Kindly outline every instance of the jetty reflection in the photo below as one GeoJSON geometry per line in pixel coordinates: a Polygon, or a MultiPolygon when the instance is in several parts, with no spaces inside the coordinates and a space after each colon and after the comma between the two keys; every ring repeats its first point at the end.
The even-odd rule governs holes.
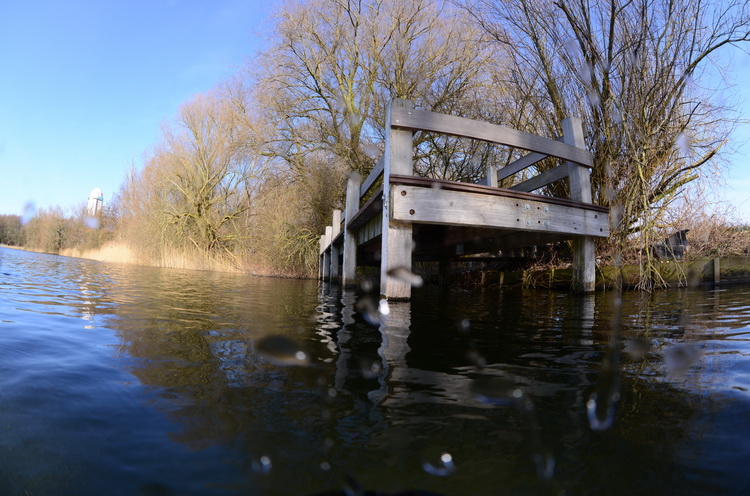
{"type": "MultiPolygon", "coordinates": [[[[443,494],[493,494],[500,485],[511,493],[532,491],[539,494],[578,493],[593,487],[606,488],[612,495],[653,488],[630,480],[634,471],[669,480],[670,489],[693,490],[687,474],[703,461],[691,458],[703,436],[712,437],[716,427],[697,420],[722,412],[714,388],[727,377],[712,371],[714,357],[699,343],[721,326],[724,339],[737,333],[747,337],[748,316],[728,318],[725,309],[739,303],[717,291],[691,291],[642,297],[629,293],[617,304],[612,293],[576,296],[566,293],[513,290],[421,291],[409,302],[389,302],[386,310],[374,294],[321,284],[312,296],[292,295],[286,286],[265,285],[250,298],[240,283],[228,299],[209,279],[194,287],[181,280],[175,288],[150,284],[136,299],[111,291],[107,298],[118,302],[117,315],[108,322],[121,333],[123,352],[132,357],[132,374],[153,391],[152,404],[180,428],[170,438],[193,449],[226,451],[245,486],[258,488],[262,494],[306,494],[343,488],[349,479],[362,488],[393,492],[416,488],[443,494]],[[613,422],[602,433],[591,428],[586,405],[602,382],[605,351],[611,340],[615,312],[621,312],[622,340],[648,344],[637,359],[625,352],[619,366],[613,422]],[[258,345],[271,334],[294,341],[305,354],[305,363],[268,360],[258,345]],[[666,367],[667,350],[688,344],[701,352],[677,374],[666,367]],[[630,490],[618,492],[612,481],[630,490]],[[304,475],[289,479],[303,467],[304,475]]],[[[711,487],[714,491],[737,482],[731,477],[711,487]]],[[[734,404],[746,412],[747,400],[734,404]]]]}

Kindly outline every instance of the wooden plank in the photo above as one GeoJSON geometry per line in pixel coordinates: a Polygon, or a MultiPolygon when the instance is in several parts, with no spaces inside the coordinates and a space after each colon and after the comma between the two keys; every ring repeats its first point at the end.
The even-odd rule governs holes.
{"type": "MultiPolygon", "coordinates": [[[[515,185],[510,188],[511,190],[527,192],[532,192],[550,184],[568,177],[571,163],[567,162],[552,169],[539,174],[527,180],[515,185]]],[[[580,166],[572,164],[575,168],[580,166]]]]}
{"type": "Polygon", "coordinates": [[[350,219],[347,216],[346,223],[346,229],[358,229],[365,224],[375,215],[382,215],[382,186],[376,190],[365,205],[364,205],[350,219]]]}
{"type": "Polygon", "coordinates": [[[404,176],[392,175],[390,178],[390,184],[416,186],[438,190],[444,190],[477,193],[492,196],[511,198],[529,201],[542,201],[551,204],[587,209],[605,213],[609,212],[608,208],[588,203],[577,202],[572,200],[554,197],[549,197],[531,193],[509,190],[510,189],[493,188],[481,185],[412,176],[404,176]]]}
{"type": "MultiPolygon", "coordinates": [[[[550,156],[540,153],[532,152],[521,157],[515,161],[500,169],[498,173],[498,181],[502,180],[523,170],[549,157],[550,156]]],[[[554,140],[562,143],[562,137],[558,137],[554,140]]]]}
{"type": "Polygon", "coordinates": [[[363,197],[376,181],[382,176],[384,169],[384,157],[382,155],[370,173],[361,185],[359,190],[359,194],[360,198],[363,197]]]}
{"type": "Polygon", "coordinates": [[[561,233],[576,236],[588,236],[605,237],[609,236],[608,215],[594,210],[560,205],[543,201],[544,197],[538,196],[536,201],[522,201],[517,199],[446,190],[439,190],[400,185],[393,187],[393,220],[417,223],[498,228],[540,232],[561,233]]]}
{"type": "Polygon", "coordinates": [[[414,131],[421,130],[480,140],[518,148],[560,158],[588,166],[592,165],[592,156],[587,150],[529,133],[506,127],[460,117],[421,110],[394,107],[391,112],[391,122],[393,126],[414,131]]]}

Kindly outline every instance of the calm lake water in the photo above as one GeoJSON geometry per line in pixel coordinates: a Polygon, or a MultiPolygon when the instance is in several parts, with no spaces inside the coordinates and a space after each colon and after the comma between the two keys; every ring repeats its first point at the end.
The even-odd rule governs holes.
{"type": "Polygon", "coordinates": [[[440,291],[436,288],[416,288],[412,303],[390,304],[387,317],[378,313],[378,299],[362,291],[346,291],[309,281],[263,279],[237,275],[124,266],[0,249],[0,495],[285,495],[393,493],[412,489],[449,495],[750,494],[750,287],[735,287],[624,294],[620,301],[613,292],[584,297],[561,292],[489,289],[440,291]]]}

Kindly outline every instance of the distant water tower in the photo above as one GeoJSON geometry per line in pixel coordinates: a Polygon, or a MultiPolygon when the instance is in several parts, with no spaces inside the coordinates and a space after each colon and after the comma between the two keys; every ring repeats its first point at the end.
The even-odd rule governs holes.
{"type": "Polygon", "coordinates": [[[87,211],[88,215],[92,217],[96,217],[100,215],[102,211],[103,203],[103,193],[101,189],[97,187],[92,190],[89,196],[87,207],[87,211]]]}

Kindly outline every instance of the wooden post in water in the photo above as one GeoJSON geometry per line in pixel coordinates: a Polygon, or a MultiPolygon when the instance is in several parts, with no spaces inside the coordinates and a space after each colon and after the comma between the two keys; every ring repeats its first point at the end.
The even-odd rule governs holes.
{"type": "MultiPolygon", "coordinates": [[[[356,231],[345,226],[344,231],[343,261],[342,280],[343,286],[348,287],[356,286],[357,246],[356,231]]],[[[351,174],[348,179],[346,193],[345,218],[345,225],[350,222],[359,209],[361,177],[357,174],[351,174]]]]}
{"type": "MultiPolygon", "coordinates": [[[[595,269],[596,265],[594,241],[593,237],[587,236],[577,236],[572,239],[573,257],[573,290],[581,292],[593,292],[595,288],[595,269]]],[[[592,203],[590,176],[589,168],[572,162],[568,162],[571,199],[582,202],[592,203]]],[[[567,117],[562,123],[564,143],[581,148],[586,148],[580,119],[576,117],[567,117]]]]}
{"type": "Polygon", "coordinates": [[[383,206],[382,215],[383,221],[381,241],[381,259],[380,292],[385,298],[393,300],[405,300],[411,297],[411,288],[410,283],[388,276],[389,271],[396,268],[404,268],[411,271],[412,263],[412,227],[411,223],[393,220],[391,204],[392,192],[390,181],[390,174],[413,175],[413,168],[412,131],[408,130],[394,129],[398,122],[393,122],[391,108],[396,107],[401,107],[413,109],[413,103],[408,100],[395,99],[388,105],[386,120],[386,135],[384,161],[383,188],[383,206]]]}
{"type": "Polygon", "coordinates": [[[332,238],[332,226],[326,226],[325,233],[325,239],[324,243],[326,248],[323,255],[323,281],[330,281],[331,265],[331,248],[330,246],[332,238]]]}
{"type": "Polygon", "coordinates": [[[324,252],[325,246],[325,235],[321,235],[319,245],[320,245],[319,250],[320,255],[319,256],[319,273],[318,277],[320,281],[323,279],[324,252]]]}
{"type": "MultiPolygon", "coordinates": [[[[340,247],[332,242],[331,247],[331,262],[330,277],[332,282],[340,277],[340,247]]],[[[341,221],[342,211],[338,209],[334,209],[332,216],[332,230],[331,241],[333,241],[339,234],[341,230],[341,221]]]]}

